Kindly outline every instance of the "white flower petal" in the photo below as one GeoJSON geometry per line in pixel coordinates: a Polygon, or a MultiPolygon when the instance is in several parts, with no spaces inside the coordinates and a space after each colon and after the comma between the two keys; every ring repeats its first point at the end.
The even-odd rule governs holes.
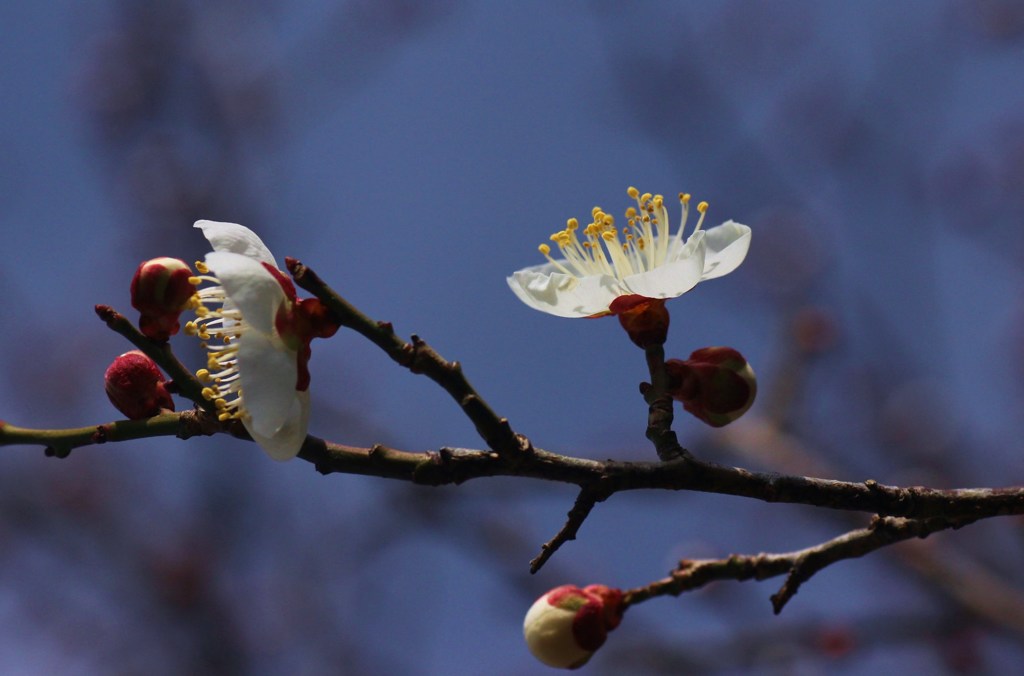
{"type": "Polygon", "coordinates": [[[195,222],[194,227],[201,229],[215,251],[236,253],[259,261],[268,263],[279,269],[274,256],[262,241],[253,231],[239,224],[206,220],[200,220],[195,222]]]}
{"type": "Polygon", "coordinates": [[[267,334],[274,334],[274,321],[278,308],[286,299],[285,293],[277,279],[258,261],[240,254],[214,251],[206,255],[205,261],[210,270],[220,281],[231,304],[241,312],[246,322],[260,332],[267,334]]]}
{"type": "Polygon", "coordinates": [[[622,291],[622,287],[613,277],[606,275],[591,275],[578,278],[559,272],[550,263],[518,271],[506,279],[508,285],[521,301],[533,308],[557,316],[573,318],[586,317],[607,311],[609,305],[622,291]]]}
{"type": "Polygon", "coordinates": [[[280,461],[286,461],[296,456],[305,440],[307,435],[308,421],[310,408],[308,391],[294,391],[289,415],[284,425],[273,435],[268,437],[262,435],[248,423],[246,427],[252,437],[273,460],[280,461]]]}
{"type": "Polygon", "coordinates": [[[246,427],[262,437],[273,437],[298,413],[294,405],[298,371],[296,353],[283,348],[271,337],[255,331],[245,331],[239,340],[238,367],[241,375],[242,403],[250,419],[246,427]]]}
{"type": "Polygon", "coordinates": [[[697,232],[686,244],[678,255],[664,264],[649,271],[629,276],[624,279],[624,283],[631,293],[651,298],[665,299],[680,296],[695,287],[701,280],[705,267],[705,258],[706,248],[702,232],[697,232]]]}
{"type": "Polygon", "coordinates": [[[707,251],[702,281],[723,276],[733,271],[742,263],[746,256],[750,245],[751,231],[749,227],[730,220],[706,231],[707,251]]]}

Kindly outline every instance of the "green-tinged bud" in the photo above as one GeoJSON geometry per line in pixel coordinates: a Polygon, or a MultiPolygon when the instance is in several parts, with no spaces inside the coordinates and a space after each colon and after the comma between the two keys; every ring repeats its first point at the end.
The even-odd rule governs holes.
{"type": "Polygon", "coordinates": [[[105,372],[105,389],[108,397],[113,405],[128,418],[133,420],[147,418],[158,414],[166,410],[173,411],[174,405],[170,395],[165,386],[165,378],[155,363],[148,356],[137,350],[124,353],[115,359],[105,372]]]}
{"type": "Polygon", "coordinates": [[[538,599],[529,610],[524,621],[524,634],[529,650],[541,662],[551,667],[573,669],[583,666],[598,648],[604,644],[608,632],[619,625],[624,608],[622,604],[623,596],[620,590],[600,585],[591,585],[581,589],[573,585],[565,585],[551,590],[538,599]]]}
{"type": "Polygon", "coordinates": [[[669,391],[672,397],[682,402],[684,409],[711,426],[721,427],[739,418],[749,409],[755,400],[757,388],[756,375],[742,354],[730,347],[706,347],[693,352],[688,360],[669,359],[665,362],[669,378],[669,391]]]}
{"type": "Polygon", "coordinates": [[[665,305],[665,299],[654,299],[636,295],[627,295],[616,298],[609,306],[609,312],[617,316],[621,325],[635,344],[641,348],[645,348],[664,344],[667,337],[670,317],[665,305]]]}
{"type": "Polygon", "coordinates": [[[133,277],[131,284],[131,305],[140,312],[139,327],[143,334],[155,341],[165,341],[172,335],[176,334],[180,328],[179,317],[182,311],[189,307],[196,288],[191,280],[193,273],[190,267],[181,260],[167,257],[162,257],[149,260],[140,264],[133,277]]]}

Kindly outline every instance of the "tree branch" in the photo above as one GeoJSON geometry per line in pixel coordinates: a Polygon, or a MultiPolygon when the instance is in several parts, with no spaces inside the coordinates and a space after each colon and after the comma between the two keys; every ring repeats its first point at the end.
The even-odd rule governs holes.
{"type": "MultiPolygon", "coordinates": [[[[492,451],[444,447],[438,451],[410,452],[377,445],[366,449],[330,442],[309,435],[298,456],[311,463],[323,474],[346,473],[380,477],[433,486],[456,484],[483,477],[512,476],[588,486],[601,486],[608,496],[621,491],[649,489],[684,490],[746,497],[773,503],[780,502],[919,519],[938,518],[953,520],[1024,514],[1024,487],[939,489],[918,486],[910,487],[888,486],[873,481],[851,482],[800,476],[763,473],[686,458],[669,462],[635,462],[599,461],[558,454],[535,447],[532,453],[511,461],[492,451]]],[[[100,426],[62,430],[36,430],[0,423],[0,446],[15,445],[55,446],[55,439],[67,449],[101,443],[83,430],[97,430],[100,426]]],[[[125,441],[155,436],[173,436],[178,430],[146,427],[149,421],[132,421],[133,425],[119,425],[117,435],[107,435],[102,441],[125,441]]],[[[194,412],[183,412],[150,418],[161,421],[178,416],[196,415],[203,434],[222,432],[244,437],[233,425],[216,422],[211,416],[194,412]]]]}
{"type": "Polygon", "coordinates": [[[338,323],[359,333],[381,349],[394,361],[412,372],[425,375],[444,389],[451,396],[474,425],[478,433],[490,448],[509,461],[530,453],[532,449],[529,440],[513,431],[507,419],[499,417],[471,385],[463,373],[459,362],[448,362],[416,335],[412,335],[408,343],[398,337],[389,322],[374,321],[345,300],[328,286],[312,269],[293,258],[287,257],[286,264],[296,284],[313,294],[331,311],[338,323]]]}
{"type": "Polygon", "coordinates": [[[587,484],[581,490],[573,506],[569,512],[567,521],[557,534],[549,541],[542,546],[540,554],[530,562],[530,574],[538,572],[551,556],[566,542],[575,539],[579,529],[596,504],[605,500],[611,495],[606,485],[600,481],[593,484],[587,484]]]}
{"type": "Polygon", "coordinates": [[[210,413],[216,413],[217,409],[214,403],[202,396],[203,385],[193,373],[182,364],[173,353],[169,343],[159,343],[151,340],[144,335],[125,317],[108,305],[95,305],[95,313],[106,323],[108,327],[124,337],[155,362],[170,376],[180,394],[210,413]]]}
{"type": "Polygon", "coordinates": [[[685,592],[702,587],[714,581],[728,579],[742,581],[752,579],[761,580],[781,575],[788,575],[782,586],[771,598],[774,613],[778,614],[804,583],[816,573],[835,562],[860,557],[891,544],[913,538],[923,538],[937,531],[959,528],[976,520],[972,517],[915,519],[875,516],[868,527],[852,531],[818,545],[801,550],[782,554],[733,555],[725,559],[683,560],[669,577],[625,592],[624,602],[627,607],[660,596],[668,595],[677,596],[685,592]]]}

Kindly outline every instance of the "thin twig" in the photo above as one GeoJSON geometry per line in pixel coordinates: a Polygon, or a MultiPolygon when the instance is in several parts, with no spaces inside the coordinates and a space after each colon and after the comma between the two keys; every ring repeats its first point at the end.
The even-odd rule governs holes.
{"type": "Polygon", "coordinates": [[[333,291],[312,269],[290,256],[285,262],[296,284],[313,294],[329,308],[340,324],[357,332],[379,347],[394,361],[413,372],[425,375],[443,388],[458,404],[488,446],[506,459],[516,460],[530,452],[532,447],[527,439],[513,431],[507,419],[498,416],[471,385],[463,373],[459,362],[448,362],[416,334],[407,342],[398,337],[390,323],[372,320],[333,291]]]}
{"type": "Polygon", "coordinates": [[[690,453],[681,446],[675,433],[671,428],[674,418],[673,401],[668,391],[668,375],[665,367],[664,350],[662,344],[645,347],[645,355],[652,383],[642,386],[641,391],[649,407],[648,423],[646,436],[654,445],[659,458],[665,462],[690,457],[690,453]]]}
{"type": "Polygon", "coordinates": [[[611,494],[601,481],[597,483],[585,485],[581,490],[568,514],[567,521],[555,536],[541,547],[541,552],[530,563],[530,574],[536,573],[565,542],[575,539],[579,529],[596,504],[608,498],[611,494]]]}
{"type": "Polygon", "coordinates": [[[788,575],[779,591],[771,597],[774,612],[778,614],[789,600],[796,594],[802,583],[832,563],[862,556],[891,544],[913,538],[922,538],[941,530],[961,527],[976,520],[972,518],[950,519],[946,518],[914,519],[887,517],[875,517],[867,528],[854,530],[815,546],[792,552],[780,554],[734,555],[724,559],[683,560],[670,576],[645,586],[626,591],[624,603],[629,606],[660,596],[668,595],[677,596],[685,592],[702,587],[714,581],[728,579],[740,581],[751,579],[761,580],[781,575],[788,575]]]}
{"type": "Polygon", "coordinates": [[[95,305],[96,315],[106,323],[108,327],[124,337],[141,351],[155,361],[170,377],[176,386],[179,393],[210,413],[216,413],[216,405],[202,395],[203,386],[193,373],[180,362],[173,353],[169,343],[160,343],[150,340],[137,329],[132,322],[109,306],[105,305],[95,305]]]}

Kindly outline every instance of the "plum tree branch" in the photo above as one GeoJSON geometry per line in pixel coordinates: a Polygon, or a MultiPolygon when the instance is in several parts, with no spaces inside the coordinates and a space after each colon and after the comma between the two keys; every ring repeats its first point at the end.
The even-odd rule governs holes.
{"type": "Polygon", "coordinates": [[[714,581],[728,579],[742,581],[752,579],[761,580],[782,575],[787,576],[779,591],[771,597],[774,614],[778,614],[804,583],[815,574],[831,564],[847,559],[858,558],[891,544],[913,538],[923,538],[937,531],[959,528],[976,520],[972,517],[950,518],[941,517],[918,519],[875,516],[868,527],[851,531],[815,546],[784,554],[733,555],[724,559],[682,560],[667,578],[625,592],[626,607],[663,595],[677,596],[685,592],[702,587],[714,581]]]}
{"type": "MultiPolygon", "coordinates": [[[[298,456],[311,463],[323,474],[347,473],[399,480],[430,486],[457,485],[473,479],[502,476],[528,478],[602,488],[597,495],[644,489],[681,490],[739,496],[774,503],[779,502],[918,519],[973,519],[1024,514],[1024,487],[938,489],[919,486],[888,486],[872,480],[856,482],[758,472],[687,458],[666,462],[642,462],[600,461],[564,455],[538,448],[518,461],[509,461],[491,450],[451,448],[420,452],[406,451],[380,445],[364,448],[329,442],[309,435],[298,456]]],[[[28,429],[0,423],[0,446],[33,445],[70,449],[105,442],[118,442],[157,436],[178,436],[180,430],[169,422],[184,417],[187,430],[205,434],[222,432],[244,437],[234,426],[218,422],[214,416],[201,411],[184,411],[140,421],[122,421],[89,427],[65,429],[28,429]],[[116,433],[95,437],[93,432],[115,425],[116,433]]]]}
{"type": "MultiPolygon", "coordinates": [[[[718,579],[761,579],[786,574],[786,580],[771,600],[778,613],[804,582],[831,563],[864,555],[890,544],[992,517],[1024,513],[1024,487],[941,489],[881,485],[877,481],[849,482],[802,476],[764,473],[702,461],[682,447],[672,429],[673,411],[661,346],[644,349],[651,380],[640,387],[648,408],[647,436],[656,448],[660,462],[600,461],[569,456],[537,448],[491,408],[465,377],[458,362],[448,362],[417,335],[406,341],[397,336],[390,323],[373,321],[328,287],[315,272],[295,259],[287,258],[287,266],[297,284],[317,296],[337,322],[370,340],[401,366],[431,379],[447,392],[473,424],[489,449],[442,448],[435,451],[412,452],[379,445],[361,449],[308,436],[298,455],[324,474],[349,473],[406,481],[429,486],[456,485],[477,478],[509,476],[573,484],[580,490],[562,528],[547,542],[530,564],[534,573],[566,542],[573,540],[595,506],[618,492],[649,489],[693,491],[875,514],[871,524],[810,548],[784,554],[735,555],[721,560],[683,561],[669,577],[626,592],[629,605],[667,594],[676,595],[718,579]]],[[[202,383],[175,357],[168,343],[157,343],[143,336],[126,318],[107,306],[98,305],[95,312],[113,329],[154,360],[170,375],[179,393],[196,403],[197,409],[160,415],[144,420],[126,420],[70,429],[28,429],[0,421],[0,446],[35,445],[44,447],[48,456],[66,457],[73,448],[161,436],[189,437],[222,433],[249,438],[238,421],[219,421],[214,405],[202,396],[202,383]]]]}
{"type": "Polygon", "coordinates": [[[498,416],[464,376],[460,363],[447,361],[418,336],[412,334],[409,343],[398,337],[391,323],[374,321],[345,300],[325,283],[313,270],[296,259],[287,256],[286,265],[296,284],[313,294],[330,310],[339,324],[355,331],[379,347],[394,361],[412,372],[425,375],[444,389],[458,404],[489,448],[506,458],[513,460],[531,451],[530,441],[513,431],[507,419],[498,416]]]}

